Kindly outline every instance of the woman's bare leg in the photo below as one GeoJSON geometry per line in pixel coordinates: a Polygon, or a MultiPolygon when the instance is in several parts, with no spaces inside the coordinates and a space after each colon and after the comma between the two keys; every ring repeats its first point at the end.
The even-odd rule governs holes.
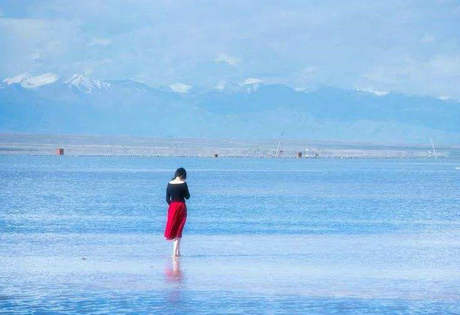
{"type": "Polygon", "coordinates": [[[180,255],[180,242],[181,238],[174,238],[173,241],[173,252],[172,256],[175,257],[181,256],[180,255]]]}
{"type": "Polygon", "coordinates": [[[175,238],[173,240],[173,251],[172,255],[173,257],[177,256],[177,254],[178,240],[179,239],[175,238]]]}
{"type": "Polygon", "coordinates": [[[176,238],[176,243],[177,241],[175,256],[181,256],[180,251],[180,244],[181,238],[176,238]]]}

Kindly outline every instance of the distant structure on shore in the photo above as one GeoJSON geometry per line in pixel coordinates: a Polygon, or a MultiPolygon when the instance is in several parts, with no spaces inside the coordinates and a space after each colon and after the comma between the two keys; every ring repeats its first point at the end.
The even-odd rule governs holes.
{"type": "Polygon", "coordinates": [[[381,145],[371,144],[317,143],[308,140],[286,139],[245,141],[241,140],[205,139],[167,139],[123,137],[50,135],[43,136],[33,135],[14,135],[0,134],[0,155],[21,154],[42,155],[101,156],[140,156],[163,157],[199,157],[218,158],[237,157],[260,158],[275,158],[284,159],[295,158],[301,160],[335,158],[427,158],[434,159],[451,158],[460,159],[460,146],[444,146],[426,141],[425,145],[381,145]]]}
{"type": "Polygon", "coordinates": [[[437,153],[435,149],[434,143],[432,139],[433,138],[430,138],[431,146],[432,150],[428,152],[429,157],[434,157],[436,160],[437,156],[437,153]]]}
{"type": "Polygon", "coordinates": [[[280,156],[283,151],[281,149],[281,140],[279,140],[277,147],[275,150],[274,155],[274,157],[278,157],[276,158],[280,157],[280,156]]]}
{"type": "Polygon", "coordinates": [[[284,134],[284,129],[281,133],[277,146],[274,153],[274,157],[279,158],[283,152],[283,150],[281,150],[281,138],[282,138],[284,134]]]}
{"type": "Polygon", "coordinates": [[[319,157],[319,153],[317,152],[318,151],[312,148],[307,148],[309,147],[305,148],[305,152],[304,157],[307,158],[317,158],[319,157]]]}

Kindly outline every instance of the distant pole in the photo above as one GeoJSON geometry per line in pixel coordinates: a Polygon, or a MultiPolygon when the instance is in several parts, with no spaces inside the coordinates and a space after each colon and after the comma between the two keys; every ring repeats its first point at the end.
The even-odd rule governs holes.
{"type": "Polygon", "coordinates": [[[432,138],[430,138],[430,140],[432,148],[432,154],[436,160],[437,157],[437,152],[436,152],[432,138]]]}
{"type": "Polygon", "coordinates": [[[275,157],[279,157],[280,153],[280,149],[281,141],[279,141],[277,147],[275,154],[275,157]]]}
{"type": "Polygon", "coordinates": [[[280,138],[278,142],[277,148],[275,153],[275,157],[279,157],[281,153],[281,138],[282,138],[284,134],[284,129],[281,133],[280,138]]]}

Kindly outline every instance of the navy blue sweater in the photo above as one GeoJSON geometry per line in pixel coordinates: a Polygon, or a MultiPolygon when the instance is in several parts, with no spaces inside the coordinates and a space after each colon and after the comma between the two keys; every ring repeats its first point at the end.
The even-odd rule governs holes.
{"type": "Polygon", "coordinates": [[[185,202],[185,199],[189,199],[190,195],[187,184],[186,182],[178,184],[174,184],[168,183],[166,191],[166,202],[169,204],[174,201],[185,202]]]}

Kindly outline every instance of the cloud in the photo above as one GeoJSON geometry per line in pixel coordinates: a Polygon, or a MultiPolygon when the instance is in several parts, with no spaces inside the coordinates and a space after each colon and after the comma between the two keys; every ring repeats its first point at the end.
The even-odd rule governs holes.
{"type": "Polygon", "coordinates": [[[89,43],[88,45],[91,46],[105,46],[103,47],[110,45],[112,41],[110,39],[102,38],[93,38],[89,43]]]}
{"type": "Polygon", "coordinates": [[[427,95],[437,97],[440,95],[450,97],[456,99],[460,99],[460,93],[458,89],[460,74],[460,54],[441,54],[428,58],[413,58],[409,57],[397,59],[391,64],[378,65],[369,71],[358,84],[360,86],[378,86],[380,90],[391,91],[408,94],[421,95],[427,95]]]}
{"type": "Polygon", "coordinates": [[[27,73],[24,73],[19,75],[9,78],[4,79],[3,82],[7,83],[8,85],[13,84],[21,84],[22,87],[27,88],[33,88],[53,83],[59,79],[58,75],[51,73],[47,73],[36,76],[32,76],[27,73]]]}
{"type": "Polygon", "coordinates": [[[384,96],[390,93],[388,91],[378,90],[371,88],[356,88],[356,90],[362,92],[369,93],[373,94],[377,96],[384,96]]]}
{"type": "Polygon", "coordinates": [[[259,84],[263,82],[263,80],[256,78],[247,78],[240,84],[243,85],[255,85],[259,84]]]}
{"type": "Polygon", "coordinates": [[[215,62],[222,63],[226,63],[232,66],[233,66],[237,65],[240,61],[238,58],[228,55],[224,53],[220,53],[215,59],[215,62]]]}
{"type": "Polygon", "coordinates": [[[455,30],[460,28],[458,5],[457,1],[426,1],[423,6],[414,1],[309,1],[290,0],[267,3],[259,1],[215,1],[198,6],[192,0],[176,1],[100,1],[84,0],[68,2],[65,7],[56,0],[24,1],[14,7],[10,1],[0,1],[0,9],[5,17],[0,17],[0,73],[10,76],[20,73],[57,73],[64,78],[89,68],[94,69],[94,76],[109,80],[142,78],[143,83],[153,86],[167,86],[179,79],[194,86],[213,89],[219,80],[227,82],[226,90],[233,83],[252,76],[264,77],[265,82],[285,84],[294,87],[315,87],[324,85],[343,88],[376,87],[380,90],[434,96],[444,95],[459,98],[460,77],[449,66],[450,61],[433,60],[438,54],[460,55],[460,41],[455,30]],[[414,70],[405,64],[406,59],[417,59],[414,70]],[[433,71],[436,76],[435,89],[433,83],[433,71]]]}
{"type": "Polygon", "coordinates": [[[428,69],[432,73],[439,75],[443,75],[455,77],[460,77],[460,54],[456,55],[438,55],[431,59],[428,63],[428,69]]]}
{"type": "Polygon", "coordinates": [[[301,87],[295,87],[294,90],[298,92],[303,92],[307,91],[307,88],[301,87]]]}
{"type": "Polygon", "coordinates": [[[177,93],[183,93],[181,94],[188,93],[188,92],[192,87],[193,86],[182,83],[175,83],[168,86],[172,89],[171,90],[177,93]]]}
{"type": "Polygon", "coordinates": [[[220,81],[216,84],[215,89],[220,90],[221,90],[221,91],[225,89],[226,82],[224,81],[220,81]]]}
{"type": "Polygon", "coordinates": [[[30,57],[31,57],[32,60],[37,62],[41,60],[41,56],[39,52],[35,52],[33,53],[32,53],[30,57]]]}
{"type": "Polygon", "coordinates": [[[421,39],[420,41],[423,43],[430,43],[435,41],[435,37],[434,36],[429,34],[425,34],[421,39]]]}

